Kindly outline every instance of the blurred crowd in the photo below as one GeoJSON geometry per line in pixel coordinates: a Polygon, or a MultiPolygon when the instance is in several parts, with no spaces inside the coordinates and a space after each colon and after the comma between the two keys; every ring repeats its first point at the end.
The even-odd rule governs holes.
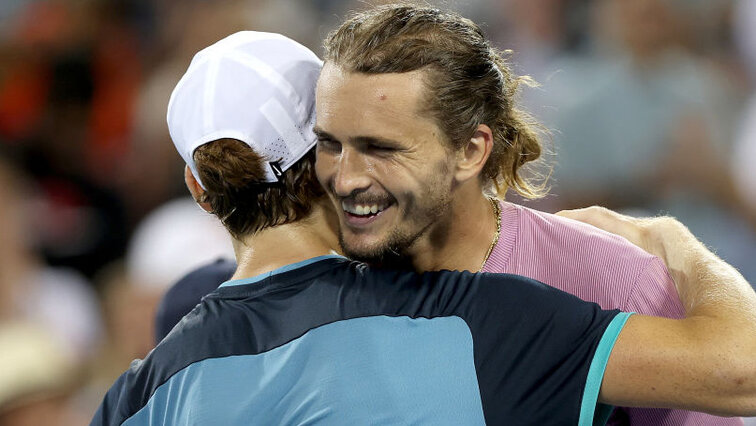
{"type": "MultiPolygon", "coordinates": [[[[188,270],[217,258],[234,256],[223,227],[189,200],[182,178],[183,163],[170,142],[165,117],[169,94],[197,51],[238,29],[280,32],[321,53],[321,40],[350,12],[381,2],[316,0],[2,0],[0,8],[0,324],[0,425],[86,423],[113,380],[136,358],[143,357],[153,346],[155,308],[165,290],[188,270]]],[[[756,281],[756,171],[751,169],[756,159],[756,2],[745,0],[448,0],[429,3],[456,10],[481,24],[494,45],[507,52],[515,72],[532,76],[540,85],[522,90],[521,102],[548,130],[546,159],[534,172],[550,175],[551,195],[536,201],[513,199],[547,211],[597,204],[641,215],[670,214],[677,217],[723,258],[740,269],[752,284],[756,281]]]]}

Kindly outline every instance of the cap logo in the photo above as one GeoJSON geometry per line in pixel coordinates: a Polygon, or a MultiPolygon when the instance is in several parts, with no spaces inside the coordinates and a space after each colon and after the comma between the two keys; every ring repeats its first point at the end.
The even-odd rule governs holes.
{"type": "Polygon", "coordinates": [[[283,171],[278,161],[274,161],[276,162],[271,162],[269,163],[272,170],[276,177],[276,178],[280,179],[283,173],[283,171]]]}

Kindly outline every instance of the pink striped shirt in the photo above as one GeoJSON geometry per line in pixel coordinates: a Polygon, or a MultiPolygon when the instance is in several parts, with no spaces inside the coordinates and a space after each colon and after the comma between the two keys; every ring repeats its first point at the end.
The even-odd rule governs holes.
{"type": "MultiPolygon", "coordinates": [[[[595,302],[605,309],[619,309],[623,311],[680,319],[684,314],[674,284],[664,264],[660,259],[645,252],[622,238],[582,223],[505,202],[501,204],[501,231],[499,240],[482,270],[486,272],[511,273],[530,277],[589,301],[595,302]]],[[[743,425],[740,418],[724,418],[686,411],[657,409],[617,408],[609,422],[610,425],[659,425],[666,426],[689,425],[743,425]]]]}

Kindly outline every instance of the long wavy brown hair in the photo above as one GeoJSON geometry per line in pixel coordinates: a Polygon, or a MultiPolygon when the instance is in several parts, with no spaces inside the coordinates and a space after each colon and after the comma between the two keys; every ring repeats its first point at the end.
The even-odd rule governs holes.
{"type": "Polygon", "coordinates": [[[545,130],[529,115],[517,107],[516,98],[521,84],[536,84],[528,77],[515,75],[505,60],[504,54],[491,46],[475,23],[454,13],[428,7],[397,4],[377,7],[354,15],[325,39],[325,60],[352,72],[371,74],[407,72],[426,69],[426,112],[433,117],[453,148],[460,149],[469,141],[478,125],[484,123],[492,129],[494,141],[492,152],[482,171],[482,180],[491,183],[495,192],[502,197],[510,187],[527,198],[535,198],[546,194],[546,174],[531,173],[526,177],[522,172],[524,164],[539,159],[543,148],[538,136],[545,130]]]}

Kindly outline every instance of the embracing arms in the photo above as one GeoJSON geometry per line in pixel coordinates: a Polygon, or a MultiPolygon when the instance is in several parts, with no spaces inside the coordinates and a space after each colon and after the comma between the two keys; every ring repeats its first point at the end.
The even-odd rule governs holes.
{"type": "Polygon", "coordinates": [[[638,315],[630,317],[617,340],[606,368],[599,398],[601,402],[614,405],[676,408],[707,412],[722,415],[756,416],[756,293],[738,272],[707,249],[678,221],[667,217],[637,219],[621,215],[599,207],[561,212],[560,215],[582,221],[619,235],[664,260],[675,281],[686,315],[686,319],[676,320],[638,315]]]}

